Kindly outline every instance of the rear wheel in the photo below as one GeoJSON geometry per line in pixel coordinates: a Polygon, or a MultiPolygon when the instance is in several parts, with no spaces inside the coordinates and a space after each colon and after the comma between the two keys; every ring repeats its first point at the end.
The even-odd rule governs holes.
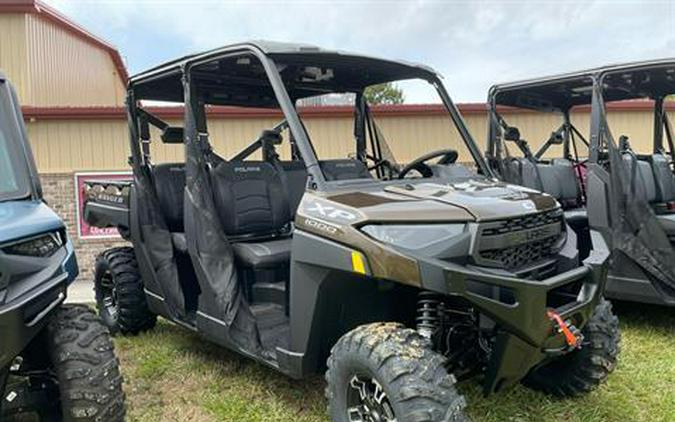
{"type": "Polygon", "coordinates": [[[523,383],[530,388],[561,397],[568,397],[577,396],[588,393],[600,385],[615,368],[620,348],[620,336],[618,319],[612,312],[611,302],[602,299],[590,320],[582,331],[584,338],[581,349],[572,352],[533,371],[524,379],[523,383]]]}
{"type": "Polygon", "coordinates": [[[50,365],[55,372],[60,402],[60,411],[62,418],[55,418],[67,422],[92,422],[96,421],[121,422],[125,419],[124,394],[122,390],[122,378],[108,329],[103,325],[93,311],[83,305],[66,305],[59,309],[47,327],[47,343],[50,365]]]}
{"type": "Polygon", "coordinates": [[[133,248],[127,247],[108,249],[97,257],[95,267],[95,293],[98,311],[104,324],[108,327],[111,333],[134,334],[153,328],[156,322],[156,315],[152,314],[148,307],[143,287],[142,279],[137,265],[133,248]]]}
{"type": "Polygon", "coordinates": [[[356,421],[369,422],[404,421],[464,421],[465,399],[455,389],[455,378],[446,371],[443,358],[429,347],[428,342],[415,331],[394,323],[376,323],[358,327],[341,338],[332,349],[328,363],[326,395],[329,403],[328,411],[333,421],[338,422],[356,421]]]}

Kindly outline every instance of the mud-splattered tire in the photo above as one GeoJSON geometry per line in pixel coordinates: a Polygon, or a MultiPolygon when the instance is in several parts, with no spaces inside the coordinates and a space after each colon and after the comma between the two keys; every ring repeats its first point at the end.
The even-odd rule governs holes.
{"type": "Polygon", "coordinates": [[[533,371],[524,379],[523,384],[530,388],[561,397],[571,397],[585,394],[596,388],[605,381],[611,372],[615,369],[620,348],[620,336],[618,319],[612,312],[611,302],[602,299],[590,320],[582,331],[584,338],[582,348],[533,371]]]}
{"type": "Polygon", "coordinates": [[[97,308],[103,322],[109,329],[112,334],[120,333],[134,335],[153,328],[156,322],[156,316],[149,310],[143,288],[143,283],[132,247],[121,247],[107,250],[99,255],[96,260],[94,285],[97,308]]]}
{"type": "Polygon", "coordinates": [[[122,378],[108,329],[102,324],[98,316],[86,306],[78,305],[66,305],[58,309],[47,327],[46,336],[50,361],[57,378],[63,422],[123,422],[125,413],[124,398],[122,387],[122,378]]]}
{"type": "Polygon", "coordinates": [[[328,361],[326,396],[328,401],[328,411],[333,422],[345,422],[350,420],[350,413],[354,414],[354,401],[364,390],[375,391],[374,398],[379,398],[375,406],[380,414],[384,413],[390,421],[394,417],[399,421],[465,421],[464,410],[466,403],[464,397],[456,391],[456,379],[445,370],[443,358],[428,347],[426,341],[415,331],[395,323],[375,323],[358,327],[343,336],[334,346],[328,361]],[[370,379],[372,384],[368,387],[364,384],[370,379]]]}

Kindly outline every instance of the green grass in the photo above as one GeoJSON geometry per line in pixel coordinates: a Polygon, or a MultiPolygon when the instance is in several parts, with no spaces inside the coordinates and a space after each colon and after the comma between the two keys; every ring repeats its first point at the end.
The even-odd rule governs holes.
{"type": "MultiPolygon", "coordinates": [[[[160,322],[154,331],[130,338],[116,338],[116,348],[123,366],[130,421],[326,421],[323,379],[320,375],[304,381],[291,380],[268,368],[207,342],[196,335],[166,322],[160,322]]],[[[474,421],[669,421],[675,421],[675,309],[622,303],[614,306],[620,318],[623,339],[619,365],[606,384],[587,396],[578,399],[560,400],[517,386],[485,399],[476,380],[462,383],[459,390],[467,396],[469,404],[468,412],[474,421]]]]}

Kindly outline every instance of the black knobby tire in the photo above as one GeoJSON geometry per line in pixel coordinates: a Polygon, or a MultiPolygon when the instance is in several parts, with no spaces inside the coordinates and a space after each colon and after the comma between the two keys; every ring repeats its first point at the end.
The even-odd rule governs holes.
{"type": "Polygon", "coordinates": [[[524,385],[530,388],[561,397],[572,397],[585,394],[593,390],[606,380],[610,373],[615,369],[620,349],[620,335],[618,318],[613,314],[611,303],[603,298],[596,308],[590,320],[582,331],[584,338],[582,348],[560,358],[534,370],[523,380],[524,385]]]}
{"type": "Polygon", "coordinates": [[[151,329],[155,326],[156,316],[149,310],[146,299],[142,280],[136,260],[133,248],[129,247],[120,247],[106,250],[97,257],[95,265],[95,293],[98,311],[104,323],[112,333],[134,334],[151,329]]]}
{"type": "Polygon", "coordinates": [[[124,395],[122,388],[122,377],[114,350],[109,331],[101,322],[98,316],[88,307],[81,305],[65,305],[57,310],[47,327],[46,333],[50,364],[55,372],[58,385],[61,413],[63,422],[122,422],[125,414],[124,395]]]}
{"type": "Polygon", "coordinates": [[[353,381],[372,378],[386,395],[387,408],[398,421],[465,421],[464,408],[466,404],[464,397],[457,392],[455,385],[456,379],[445,370],[443,357],[432,350],[428,342],[415,331],[396,323],[375,323],[358,327],[343,336],[334,346],[328,361],[326,396],[328,401],[328,411],[333,422],[342,422],[349,421],[350,395],[353,381]]]}

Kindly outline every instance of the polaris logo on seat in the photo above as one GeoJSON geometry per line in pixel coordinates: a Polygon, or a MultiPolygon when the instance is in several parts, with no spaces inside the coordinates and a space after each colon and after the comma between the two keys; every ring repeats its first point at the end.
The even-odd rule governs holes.
{"type": "Polygon", "coordinates": [[[261,168],[257,166],[255,167],[236,167],[234,168],[234,172],[239,173],[258,172],[261,171],[261,168]]]}

